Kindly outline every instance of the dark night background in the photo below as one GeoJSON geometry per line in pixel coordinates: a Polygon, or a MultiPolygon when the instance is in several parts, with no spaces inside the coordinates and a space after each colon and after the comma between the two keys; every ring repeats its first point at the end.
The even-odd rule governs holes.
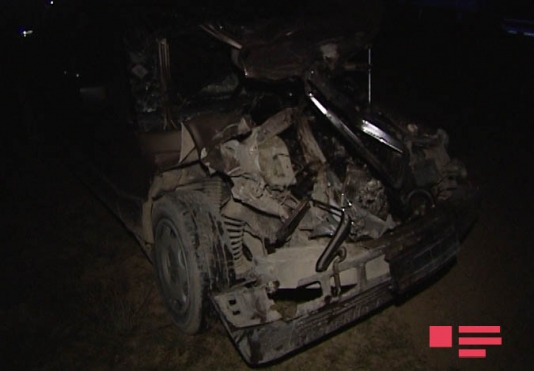
{"type": "MultiPolygon", "coordinates": [[[[534,341],[534,229],[532,224],[534,152],[532,148],[534,129],[534,37],[507,34],[500,27],[505,16],[534,18],[533,1],[487,1],[480,11],[458,14],[454,9],[416,8],[416,1],[386,2],[381,30],[374,45],[374,102],[397,115],[447,129],[451,139],[450,152],[465,162],[471,178],[480,187],[483,197],[479,220],[466,239],[456,265],[434,285],[402,305],[389,307],[376,315],[272,367],[276,369],[441,370],[534,370],[533,347],[534,341]],[[428,325],[501,325],[503,346],[488,347],[486,360],[458,360],[457,349],[428,349],[428,325]]],[[[247,369],[220,326],[191,339],[176,332],[160,301],[152,275],[152,267],[121,224],[72,173],[61,127],[83,125],[76,115],[76,65],[88,55],[105,55],[106,51],[81,32],[94,21],[120,28],[119,18],[146,4],[140,1],[118,2],[71,1],[5,0],[0,4],[0,100],[2,109],[0,143],[1,247],[0,364],[3,369],[220,369],[247,369]],[[24,38],[19,32],[34,29],[34,34],[24,38]]],[[[226,3],[164,1],[159,5],[149,1],[151,10],[172,6],[192,16],[228,11],[226,3]]],[[[91,78],[95,72],[88,69],[81,78],[91,78]]]]}

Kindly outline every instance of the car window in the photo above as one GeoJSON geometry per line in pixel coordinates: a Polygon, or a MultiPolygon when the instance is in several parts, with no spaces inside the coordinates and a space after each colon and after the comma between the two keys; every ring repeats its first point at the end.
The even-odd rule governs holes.
{"type": "Polygon", "coordinates": [[[231,92],[237,83],[235,76],[233,76],[234,68],[231,61],[230,54],[230,48],[226,45],[208,35],[199,28],[189,33],[168,40],[170,47],[171,73],[172,82],[179,98],[189,98],[201,92],[205,95],[226,93],[231,92]]]}

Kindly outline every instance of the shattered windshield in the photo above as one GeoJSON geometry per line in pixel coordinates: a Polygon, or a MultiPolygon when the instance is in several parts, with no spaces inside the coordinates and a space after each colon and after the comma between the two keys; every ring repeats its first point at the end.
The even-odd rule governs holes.
{"type": "MultiPolygon", "coordinates": [[[[232,78],[235,67],[232,64],[230,57],[230,50],[228,46],[211,37],[199,28],[198,28],[189,33],[168,40],[169,44],[171,63],[170,68],[172,82],[179,100],[191,97],[210,85],[216,83],[224,84],[225,80],[232,79],[234,89],[237,81],[232,78]]],[[[205,94],[217,95],[228,91],[223,88],[219,89],[214,88],[210,91],[204,91],[205,94]]]]}

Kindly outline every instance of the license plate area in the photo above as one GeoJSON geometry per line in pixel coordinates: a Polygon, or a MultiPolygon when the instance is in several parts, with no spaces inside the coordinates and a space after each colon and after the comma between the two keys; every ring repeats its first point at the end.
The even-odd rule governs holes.
{"type": "Polygon", "coordinates": [[[460,246],[456,232],[453,226],[449,226],[446,230],[445,233],[441,232],[441,237],[436,239],[434,234],[434,239],[424,239],[406,249],[401,253],[397,255],[389,261],[392,280],[392,288],[397,293],[402,293],[408,290],[412,286],[422,281],[427,277],[430,276],[451,261],[458,253],[460,246]]]}

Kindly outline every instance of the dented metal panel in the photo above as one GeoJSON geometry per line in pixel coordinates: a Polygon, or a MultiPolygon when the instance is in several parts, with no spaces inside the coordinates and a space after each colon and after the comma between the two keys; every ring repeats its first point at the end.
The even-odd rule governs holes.
{"type": "MultiPolygon", "coordinates": [[[[202,225],[188,226],[196,242],[205,233],[216,239],[213,252],[206,248],[194,252],[199,261],[210,261],[210,267],[198,266],[204,286],[199,295],[207,294],[234,343],[249,364],[258,365],[278,359],[370,313],[412,289],[455,259],[462,236],[473,222],[477,212],[477,193],[469,184],[464,166],[447,153],[448,134],[413,122],[399,121],[375,110],[361,91],[368,92],[368,46],[376,28],[361,18],[358,24],[348,24],[341,18],[304,17],[279,27],[279,23],[234,24],[220,20],[195,27],[191,37],[184,31],[157,34],[158,48],[143,47],[157,52],[159,72],[152,68],[144,74],[143,65],[154,67],[154,57],[130,53],[137,94],[157,81],[159,101],[151,106],[161,117],[148,126],[140,119],[128,138],[134,138],[143,162],[131,163],[130,153],[109,139],[106,144],[130,166],[108,166],[118,176],[132,167],[151,173],[142,179],[146,195],[135,199],[135,207],[118,207],[121,216],[149,249],[158,244],[153,234],[153,205],[189,192],[202,193],[203,205],[215,223],[208,230],[202,225]],[[203,68],[197,68],[195,59],[183,55],[188,50],[201,55],[203,68]],[[179,81],[180,76],[179,70],[192,85],[179,81]],[[363,72],[363,85],[354,77],[363,72]],[[364,60],[363,68],[352,68],[359,65],[358,57],[364,60]],[[217,55],[201,53],[217,49],[217,55]],[[136,226],[126,219],[140,220],[136,226]],[[209,47],[194,45],[205,41],[209,47]]],[[[132,173],[121,178],[123,185],[142,181],[132,173]]],[[[177,215],[187,215],[189,210],[175,210],[177,215]]],[[[204,316],[204,311],[185,316],[204,316]]],[[[114,206],[122,203],[107,197],[114,206]]],[[[177,275],[186,273],[178,267],[177,275]]]]}

